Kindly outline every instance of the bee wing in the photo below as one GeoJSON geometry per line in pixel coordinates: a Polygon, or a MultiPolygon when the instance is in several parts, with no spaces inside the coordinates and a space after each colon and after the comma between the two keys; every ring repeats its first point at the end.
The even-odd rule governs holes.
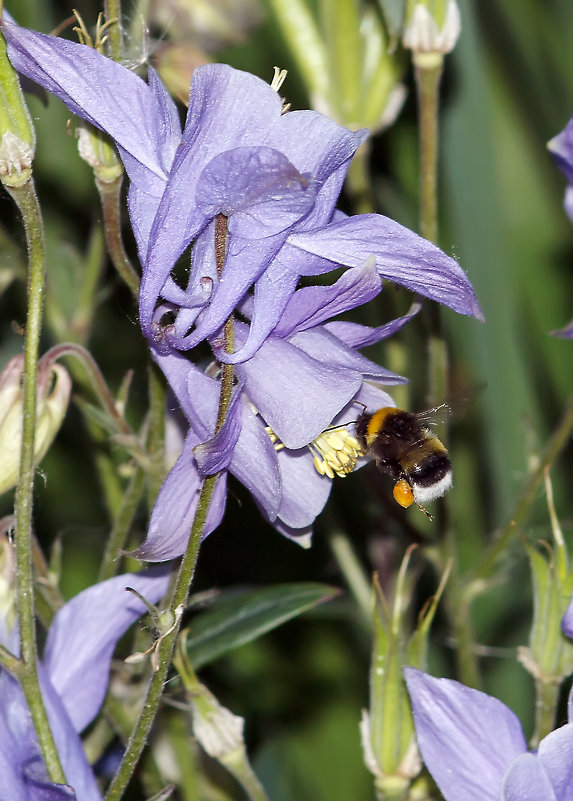
{"type": "Polygon", "coordinates": [[[430,427],[433,425],[439,425],[445,423],[453,412],[454,410],[452,403],[445,402],[437,406],[417,413],[416,414],[417,419],[422,423],[430,427]]]}
{"type": "Polygon", "coordinates": [[[485,384],[478,384],[478,385],[457,393],[447,401],[430,409],[418,412],[417,416],[420,422],[429,426],[442,424],[447,422],[451,415],[455,421],[461,419],[467,414],[469,408],[472,404],[478,394],[485,388],[485,384]]]}

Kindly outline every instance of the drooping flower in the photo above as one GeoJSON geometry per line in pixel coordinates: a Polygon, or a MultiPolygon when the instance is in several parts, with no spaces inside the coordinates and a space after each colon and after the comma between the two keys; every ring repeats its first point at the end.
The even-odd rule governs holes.
{"type": "MultiPolygon", "coordinates": [[[[407,315],[377,329],[330,318],[369,300],[380,291],[380,279],[372,259],[363,266],[349,269],[331,286],[299,288],[290,298],[281,321],[253,358],[235,367],[238,382],[224,428],[212,441],[221,384],[210,369],[202,370],[176,351],[168,354],[153,352],[190,424],[183,450],[161,489],[152,515],[148,535],[137,555],[152,561],[171,558],[184,552],[203,477],[221,471],[207,518],[205,533],[212,531],[223,518],[228,471],[248,488],[265,517],[282,533],[308,546],[314,520],[326,504],[334,474],[345,475],[356,466],[358,444],[343,424],[355,419],[365,406],[372,408],[396,405],[381,385],[399,384],[404,380],[361,355],[357,349],[374,343],[395,332],[417,312],[417,306],[407,315]],[[332,425],[342,427],[325,432],[332,425]]],[[[238,345],[248,336],[245,322],[235,324],[238,345]]],[[[240,311],[248,317],[248,303],[240,311]]]]}
{"type": "Polygon", "coordinates": [[[430,243],[386,217],[374,214],[345,217],[334,210],[350,160],[368,132],[352,132],[313,111],[283,112],[281,100],[272,87],[255,77],[222,64],[199,67],[193,75],[185,130],[181,133],[176,108],[153,70],[147,84],[125,68],[85,46],[35,33],[3,20],[2,27],[14,67],[62,99],[71,111],[108,133],[116,143],[131,181],[128,202],[143,271],[140,298],[140,320],[144,333],[162,351],[190,349],[216,333],[254,285],[253,307],[248,335],[235,353],[221,357],[237,363],[253,356],[277,324],[301,276],[325,273],[338,266],[355,267],[374,254],[379,274],[466,315],[482,316],[470,282],[456,262],[430,243]],[[229,219],[225,266],[220,277],[214,267],[214,218],[220,213],[229,219]],[[188,284],[182,288],[171,276],[176,262],[192,241],[194,245],[188,284]],[[162,328],[164,303],[169,303],[176,322],[162,328]]]}
{"type": "Polygon", "coordinates": [[[542,739],[536,752],[529,751],[517,716],[498,699],[448,679],[438,679],[413,668],[405,668],[404,673],[411,700],[418,744],[425,763],[446,801],[571,801],[573,797],[573,703],[569,701],[569,723],[555,730],[542,739]]]}
{"type": "MultiPolygon", "coordinates": [[[[120,575],[89,588],[77,595],[58,611],[49,630],[43,661],[39,666],[40,683],[50,725],[68,785],[53,784],[49,779],[24,695],[16,679],[5,670],[0,669],[0,774],[2,778],[1,796],[12,801],[60,801],[76,798],[80,801],[102,801],[92,769],[87,761],[79,734],[94,719],[104,698],[109,678],[111,660],[116,643],[129,626],[146,612],[144,603],[124,588],[132,587],[150,602],[157,602],[165,593],[169,578],[167,571],[155,569],[141,573],[120,575]]],[[[15,653],[18,641],[17,626],[10,631],[3,618],[0,625],[4,645],[15,653]]]]}

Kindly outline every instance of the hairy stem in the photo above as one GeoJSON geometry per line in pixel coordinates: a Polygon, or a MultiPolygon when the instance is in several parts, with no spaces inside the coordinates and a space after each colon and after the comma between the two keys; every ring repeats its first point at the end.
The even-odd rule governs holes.
{"type": "MultiPolygon", "coordinates": [[[[171,662],[180,626],[181,613],[188,598],[194,575],[201,541],[209,507],[218,476],[212,475],[205,478],[201,489],[188,543],[168,605],[175,622],[172,628],[160,641],[157,648],[158,668],[151,678],[143,708],[129,740],[122,761],[106,795],[106,801],[119,801],[131,777],[147,741],[154,720],[156,715],[171,662]]],[[[220,391],[219,408],[215,433],[221,430],[231,398],[233,373],[232,365],[224,365],[220,391]]],[[[215,228],[215,250],[218,273],[222,272],[226,251],[227,229],[227,219],[222,215],[218,215],[215,228]]],[[[230,353],[233,349],[233,323],[231,318],[224,326],[225,350],[230,353]]]]}
{"type": "MultiPolygon", "coordinates": [[[[104,225],[107,247],[114,266],[120,276],[128,286],[134,297],[137,301],[139,289],[140,280],[128,257],[124,247],[121,232],[121,208],[120,204],[121,194],[122,176],[109,183],[99,180],[95,180],[100,197],[104,218],[104,225]]],[[[113,26],[110,32],[114,30],[118,26],[113,26]]]]}
{"type": "Polygon", "coordinates": [[[109,44],[109,55],[115,61],[120,61],[123,56],[123,38],[121,0],[104,0],[105,21],[116,19],[118,21],[108,28],[109,44]]]}
{"type": "Polygon", "coordinates": [[[43,312],[45,281],[45,251],[42,218],[33,180],[31,179],[20,187],[7,188],[18,207],[24,223],[28,250],[28,305],[25,340],[25,363],[23,381],[23,422],[19,480],[15,495],[17,586],[17,600],[20,635],[20,658],[22,662],[19,675],[50,778],[55,782],[64,783],[65,778],[48,720],[41,693],[37,665],[32,558],[33,545],[32,518],[35,465],[34,461],[37,395],[36,387],[39,343],[43,312]]]}

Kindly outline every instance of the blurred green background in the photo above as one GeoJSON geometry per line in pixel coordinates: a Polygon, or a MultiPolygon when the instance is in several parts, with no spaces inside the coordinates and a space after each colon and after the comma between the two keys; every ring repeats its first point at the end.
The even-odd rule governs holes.
{"type": "MultiPolygon", "coordinates": [[[[462,33],[454,53],[446,58],[442,97],[440,152],[440,246],[458,259],[473,283],[486,317],[485,325],[444,309],[442,316],[451,357],[451,392],[481,387],[464,418],[452,424],[449,439],[456,481],[448,500],[463,565],[469,566],[511,514],[530,469],[559,419],[571,390],[572,342],[549,336],[573,317],[573,229],[561,206],[565,182],[549,157],[545,143],[565,126],[573,109],[573,8],[568,0],[505,2],[461,2],[462,33]]],[[[358,733],[359,712],[368,702],[369,637],[350,598],[346,597],[282,628],[205,670],[201,675],[223,703],[247,718],[247,731],[256,769],[272,800],[368,801],[374,794],[362,761],[358,733]]],[[[146,404],[146,351],[131,298],[104,258],[99,204],[89,169],[77,156],[75,139],[65,128],[69,114],[59,102],[29,96],[37,133],[36,179],[45,217],[49,262],[44,349],[74,335],[73,321],[85,263],[102,265],[101,292],[86,341],[115,391],[128,370],[135,370],[129,413],[137,423],[146,404]]],[[[330,529],[341,526],[350,536],[367,573],[378,570],[382,582],[393,574],[406,545],[435,533],[415,508],[405,512],[392,504],[390,482],[369,467],[335,485],[327,515],[317,523],[313,548],[306,553],[283,539],[262,520],[241,487],[232,485],[224,523],[203,545],[197,576],[196,590],[306,580],[344,584],[328,542],[330,529]]],[[[36,491],[36,532],[48,551],[57,540],[63,545],[63,591],[69,596],[93,581],[110,522],[95,467],[94,449],[77,408],[71,407],[65,424],[43,465],[36,491]]],[[[529,571],[520,537],[529,541],[551,539],[545,496],[541,491],[503,564],[500,580],[474,606],[475,639],[482,647],[484,688],[513,707],[530,733],[533,713],[532,681],[515,660],[515,646],[527,643],[531,616],[529,571]]],[[[411,69],[403,74],[408,93],[396,123],[373,138],[368,167],[375,210],[417,230],[418,217],[416,100],[411,69]]],[[[255,8],[227,0],[225,14],[238,41],[217,39],[209,58],[248,69],[269,81],[275,63],[290,71],[282,92],[295,108],[308,108],[311,99],[270,5],[261,0],[255,8]],[[248,16],[252,27],[239,36],[239,23],[248,16]]],[[[23,237],[9,197],[0,194],[0,364],[21,349],[25,306],[23,237]]],[[[393,341],[372,349],[374,359],[399,368],[411,379],[410,407],[424,408],[428,389],[427,329],[421,316],[393,341]]],[[[141,18],[149,18],[151,2],[124,8],[134,21],[130,59],[164,63],[171,57],[195,64],[206,33],[198,33],[192,50],[172,52],[169,44],[181,44],[159,14],[142,49],[141,18]]],[[[69,6],[47,0],[20,0],[7,6],[21,23],[48,33],[72,12],[69,6]]],[[[571,536],[573,467],[570,445],[552,469],[557,511],[566,534],[571,536]]],[[[453,670],[452,642],[440,619],[434,629],[430,667],[443,676],[453,670]]],[[[366,309],[368,323],[386,321],[396,306],[395,292],[389,286],[375,309],[366,309]]],[[[88,27],[94,25],[100,6],[88,0],[76,4],[88,27]]],[[[421,605],[436,585],[430,571],[423,571],[416,600],[421,605]]],[[[403,290],[396,300],[401,308],[408,303],[403,290]]],[[[165,16],[176,2],[159,4],[165,16]]],[[[3,498],[3,511],[10,511],[12,497],[3,498]]]]}

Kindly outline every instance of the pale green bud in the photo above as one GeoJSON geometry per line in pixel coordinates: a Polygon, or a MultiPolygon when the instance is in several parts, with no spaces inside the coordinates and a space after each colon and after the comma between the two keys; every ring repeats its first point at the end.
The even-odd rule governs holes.
{"type": "Polygon", "coordinates": [[[420,57],[423,62],[420,66],[433,66],[432,63],[424,63],[437,55],[441,58],[443,55],[452,51],[458,39],[461,29],[461,21],[459,9],[456,0],[411,0],[408,5],[402,39],[404,47],[413,51],[415,57],[420,57]]]}
{"type": "Polygon", "coordinates": [[[114,183],[123,175],[123,167],[109,138],[93,127],[82,124],[77,127],[78,150],[80,157],[87,162],[94,172],[96,179],[103,183],[114,183]]]}
{"type": "Polygon", "coordinates": [[[28,110],[24,101],[18,77],[7,56],[5,40],[0,33],[0,179],[5,186],[18,187],[26,183],[31,178],[31,168],[35,150],[35,136],[28,110]]]}
{"type": "Polygon", "coordinates": [[[235,715],[229,710],[221,705],[213,695],[204,685],[198,684],[196,689],[190,696],[190,704],[192,709],[193,731],[198,742],[208,755],[224,764],[240,761],[244,756],[244,719],[235,715]]]}
{"type": "MultiPolygon", "coordinates": [[[[18,355],[9,361],[0,375],[0,492],[5,492],[15,485],[18,479],[22,438],[23,412],[23,399],[21,385],[24,366],[24,355],[18,355]]],[[[66,370],[60,365],[55,363],[49,358],[45,357],[38,362],[37,389],[37,416],[35,437],[34,460],[36,464],[43,458],[61,425],[67,409],[71,388],[71,380],[66,370]]]]}
{"type": "Polygon", "coordinates": [[[384,799],[404,799],[410,785],[421,769],[421,762],[416,745],[410,704],[401,670],[406,665],[421,668],[425,667],[427,642],[430,626],[447,577],[444,577],[434,597],[418,620],[415,630],[411,630],[408,614],[414,578],[409,569],[411,549],[406,554],[399,572],[393,599],[386,599],[375,575],[374,578],[373,647],[370,674],[370,710],[364,712],[361,725],[361,738],[365,765],[374,776],[377,791],[384,799]]]}
{"type": "Polygon", "coordinates": [[[264,791],[250,765],[243,736],[244,726],[244,719],[235,715],[229,710],[221,705],[216,698],[198,679],[188,658],[186,643],[189,631],[185,630],[180,636],[174,660],[174,664],[180,675],[187,692],[194,736],[199,744],[209,756],[215,759],[230,772],[241,785],[249,798],[266,799],[264,791]]]}

